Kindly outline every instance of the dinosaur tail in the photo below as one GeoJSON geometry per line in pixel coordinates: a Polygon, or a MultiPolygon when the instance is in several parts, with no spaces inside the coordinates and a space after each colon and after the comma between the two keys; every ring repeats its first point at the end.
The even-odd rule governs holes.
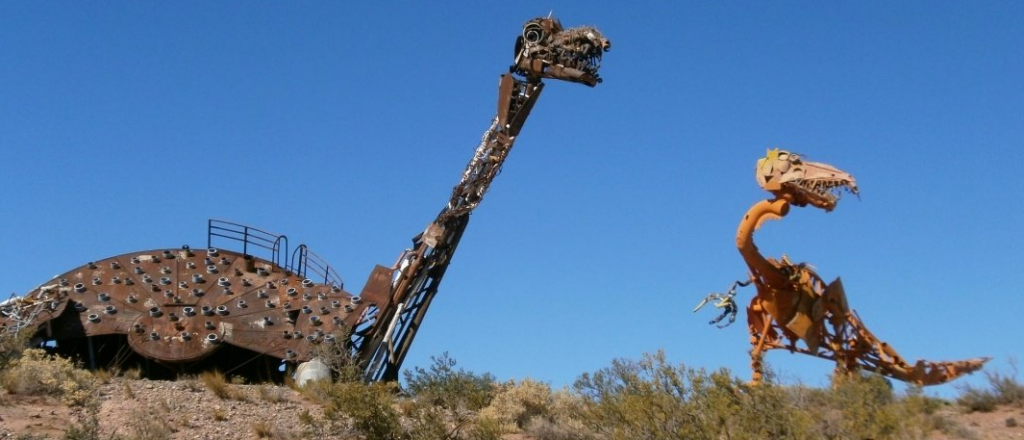
{"type": "Polygon", "coordinates": [[[845,361],[845,367],[861,368],[910,383],[926,386],[946,383],[966,374],[980,370],[991,358],[987,357],[969,359],[957,361],[938,361],[918,360],[912,364],[907,362],[891,345],[879,339],[865,326],[856,312],[848,308],[841,280],[838,279],[828,286],[825,293],[827,308],[832,308],[829,319],[835,333],[830,335],[832,340],[830,345],[836,349],[834,354],[837,361],[845,361]]]}
{"type": "Polygon", "coordinates": [[[854,337],[849,345],[848,350],[859,354],[858,359],[861,367],[906,382],[924,386],[942,384],[953,380],[965,374],[972,373],[981,369],[991,358],[987,357],[977,358],[955,361],[940,361],[918,360],[912,364],[907,362],[892,346],[885,342],[880,340],[866,328],[855,312],[851,311],[846,317],[851,330],[854,337]]]}

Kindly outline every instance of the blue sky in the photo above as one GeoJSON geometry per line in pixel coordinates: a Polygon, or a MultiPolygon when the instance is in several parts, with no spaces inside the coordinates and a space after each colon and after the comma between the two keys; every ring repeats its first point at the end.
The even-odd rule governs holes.
{"type": "MultiPolygon", "coordinates": [[[[342,273],[349,291],[358,292],[374,264],[389,264],[438,213],[494,113],[498,77],[510,65],[514,39],[525,21],[553,10],[566,26],[597,25],[612,41],[597,89],[550,81],[498,179],[474,216],[405,366],[424,365],[446,350],[467,369],[504,379],[530,377],[560,386],[619,359],[663,349],[673,362],[749,375],[745,319],[722,331],[706,324],[714,312],[689,313],[703,296],[745,276],[746,268],[734,247],[734,230],[748,206],[766,197],[753,180],[753,164],[770,147],[782,147],[851,172],[862,188],[862,198],[846,198],[832,214],[804,208],[762,228],[756,240],[764,253],[810,262],[827,281],[841,275],[852,305],[873,332],[909,358],[948,359],[993,355],[992,369],[1009,373],[1009,360],[1024,354],[1023,232],[1024,135],[1024,4],[1016,2],[659,2],[626,6],[597,6],[588,2],[514,2],[399,5],[386,2],[107,3],[0,3],[0,228],[3,294],[24,293],[58,273],[104,257],[161,247],[204,246],[207,218],[231,220],[288,235],[293,244],[306,243],[342,273]]],[[[788,381],[823,385],[831,363],[781,352],[768,354],[768,362],[788,381]]],[[[962,383],[984,383],[979,374],[962,383]]],[[[744,305],[754,292],[742,290],[744,305]]]]}

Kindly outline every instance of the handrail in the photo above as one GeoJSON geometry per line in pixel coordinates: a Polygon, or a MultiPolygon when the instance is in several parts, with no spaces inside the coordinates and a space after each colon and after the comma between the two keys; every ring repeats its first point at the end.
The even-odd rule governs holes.
{"type": "Polygon", "coordinates": [[[256,228],[232,222],[214,219],[208,219],[208,236],[207,247],[214,247],[214,236],[242,243],[242,253],[249,256],[252,246],[269,252],[269,260],[278,266],[287,268],[289,264],[288,257],[288,241],[286,236],[275,234],[256,228]]]}

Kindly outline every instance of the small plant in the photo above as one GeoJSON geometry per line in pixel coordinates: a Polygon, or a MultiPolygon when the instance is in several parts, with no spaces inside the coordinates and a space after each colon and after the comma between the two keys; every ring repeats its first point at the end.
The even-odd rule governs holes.
{"type": "Polygon", "coordinates": [[[1013,428],[1019,426],[1017,421],[1014,417],[1010,417],[1005,420],[1005,426],[1008,427],[1013,428]]]}
{"type": "Polygon", "coordinates": [[[224,421],[228,420],[228,416],[227,411],[219,407],[215,407],[212,413],[212,417],[214,421],[224,421]]]}
{"type": "Polygon", "coordinates": [[[262,384],[257,389],[257,394],[260,399],[267,402],[276,403],[284,402],[288,401],[287,396],[279,389],[273,386],[262,384]]]}
{"type": "Polygon", "coordinates": [[[211,392],[217,397],[223,400],[233,399],[236,400],[245,400],[245,395],[236,390],[232,389],[230,385],[223,374],[218,371],[209,371],[199,374],[199,381],[211,392]]]}
{"type": "Polygon", "coordinates": [[[100,440],[99,417],[99,401],[93,400],[84,406],[84,411],[78,418],[77,422],[70,424],[64,432],[63,439],[68,440],[100,440]]]}
{"type": "Polygon", "coordinates": [[[266,421],[258,421],[253,426],[253,434],[258,438],[275,438],[276,436],[273,425],[266,421]]]}
{"type": "Polygon", "coordinates": [[[168,440],[172,438],[173,431],[170,425],[160,416],[155,414],[161,414],[151,409],[138,409],[132,412],[132,416],[127,422],[128,434],[125,440],[168,440]]]}
{"type": "Polygon", "coordinates": [[[129,399],[134,399],[135,395],[134,391],[129,382],[124,382],[123,385],[123,392],[125,397],[129,399]]]}

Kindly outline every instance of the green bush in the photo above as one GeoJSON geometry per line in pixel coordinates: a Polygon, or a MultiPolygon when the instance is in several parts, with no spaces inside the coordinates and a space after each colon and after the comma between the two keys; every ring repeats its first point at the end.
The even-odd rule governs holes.
{"type": "Polygon", "coordinates": [[[491,375],[486,373],[481,375],[460,369],[455,369],[457,362],[445,352],[439,357],[431,357],[432,363],[429,368],[416,367],[411,371],[405,371],[406,389],[413,397],[423,400],[428,400],[436,406],[449,410],[460,410],[477,411],[487,406],[490,402],[496,390],[495,381],[491,375]]]}

